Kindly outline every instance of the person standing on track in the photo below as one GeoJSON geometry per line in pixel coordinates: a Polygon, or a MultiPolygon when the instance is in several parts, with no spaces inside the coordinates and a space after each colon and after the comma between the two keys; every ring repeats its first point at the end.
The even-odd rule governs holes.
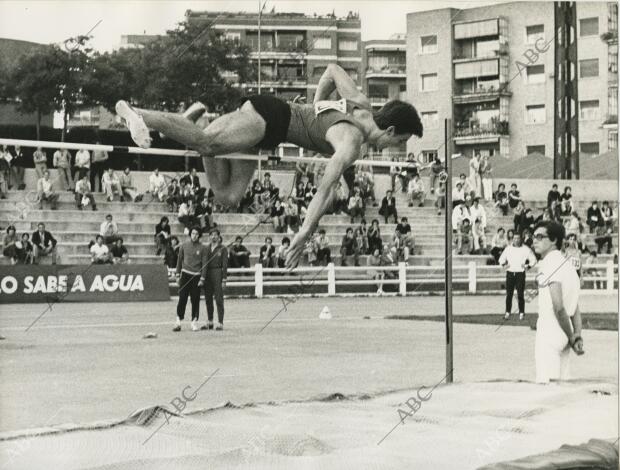
{"type": "Polygon", "coordinates": [[[521,235],[515,232],[512,246],[508,245],[501,254],[499,260],[500,266],[507,267],[506,280],[506,301],[505,320],[509,319],[512,308],[512,303],[515,287],[517,291],[519,313],[519,320],[523,320],[524,316],[525,304],[524,292],[525,286],[525,271],[536,265],[536,259],[530,248],[521,244],[521,235]]]}
{"type": "Polygon", "coordinates": [[[227,248],[223,244],[219,229],[212,229],[210,233],[211,244],[206,247],[206,253],[207,261],[205,267],[206,274],[204,287],[208,321],[201,329],[213,330],[214,326],[213,320],[214,314],[214,307],[213,303],[214,297],[217,308],[218,318],[218,323],[214,330],[220,331],[223,330],[224,311],[224,298],[223,294],[226,283],[227,276],[228,254],[227,248]]]}
{"type": "Polygon", "coordinates": [[[197,324],[199,318],[200,300],[200,291],[205,282],[205,276],[207,261],[207,248],[200,242],[201,230],[198,226],[190,229],[190,239],[182,244],[179,249],[176,273],[178,277],[177,282],[179,289],[179,297],[177,307],[177,316],[175,325],[173,331],[177,332],[181,330],[181,322],[184,318],[188,296],[191,300],[192,310],[191,330],[196,331],[200,330],[197,324]]]}
{"type": "Polygon", "coordinates": [[[273,149],[284,141],[331,157],[317,191],[309,205],[304,223],[292,242],[287,255],[287,267],[296,268],[303,253],[304,247],[316,229],[322,216],[330,208],[339,181],[347,169],[359,158],[362,144],[368,143],[380,150],[392,146],[398,146],[415,135],[422,138],[423,126],[417,111],[411,104],[398,100],[390,101],[378,111],[373,111],[368,98],[360,91],[344,69],[335,64],[329,64],[318,84],[313,105],[289,103],[272,96],[260,95],[246,97],[237,111],[219,117],[205,128],[178,114],[132,108],[126,101],[119,101],[116,105],[117,114],[124,119],[135,142],[145,149],[151,145],[149,127],[202,154],[207,178],[218,202],[235,206],[243,197],[257,167],[257,162],[231,159],[215,159],[214,156],[256,149],[273,149]],[[327,101],[334,90],[341,96],[341,101],[327,101]]]}
{"type": "Polygon", "coordinates": [[[583,342],[581,335],[582,322],[578,303],[580,291],[580,282],[576,272],[569,259],[560,253],[565,233],[564,226],[552,221],[538,223],[534,232],[534,249],[542,258],[538,265],[539,273],[537,277],[539,297],[538,299],[539,311],[536,334],[535,357],[537,383],[547,383],[552,379],[569,380],[569,361],[571,348],[577,355],[584,355],[583,342]]]}

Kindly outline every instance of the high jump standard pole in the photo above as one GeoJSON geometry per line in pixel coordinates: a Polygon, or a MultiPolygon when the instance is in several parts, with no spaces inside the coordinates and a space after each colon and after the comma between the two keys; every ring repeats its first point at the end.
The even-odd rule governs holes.
{"type": "Polygon", "coordinates": [[[452,156],[451,133],[451,119],[445,119],[444,124],[444,141],[445,163],[447,176],[445,192],[445,299],[445,304],[446,350],[446,383],[453,383],[453,335],[452,272],[452,183],[452,156]]]}

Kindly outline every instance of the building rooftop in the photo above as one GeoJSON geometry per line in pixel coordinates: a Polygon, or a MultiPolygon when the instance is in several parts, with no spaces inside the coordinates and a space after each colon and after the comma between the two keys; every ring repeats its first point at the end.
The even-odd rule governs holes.
{"type": "MultiPolygon", "coordinates": [[[[310,23],[324,24],[336,22],[358,27],[361,25],[359,14],[355,12],[351,12],[345,17],[338,17],[332,14],[322,15],[307,15],[303,13],[291,12],[276,12],[274,10],[263,12],[260,20],[268,24],[287,22],[294,24],[305,24],[310,23]]],[[[187,20],[207,20],[223,22],[240,23],[246,22],[250,20],[254,22],[258,20],[258,12],[239,12],[217,11],[197,11],[187,10],[185,16],[187,20]]]]}

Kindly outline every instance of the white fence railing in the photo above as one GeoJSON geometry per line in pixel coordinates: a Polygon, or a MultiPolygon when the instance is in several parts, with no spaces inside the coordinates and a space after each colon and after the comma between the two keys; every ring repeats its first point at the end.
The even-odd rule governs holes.
{"type": "MultiPolygon", "coordinates": [[[[307,266],[297,268],[294,272],[279,268],[264,268],[260,263],[251,268],[228,269],[229,276],[228,287],[244,287],[253,288],[255,297],[262,298],[265,294],[265,287],[286,287],[286,295],[298,296],[310,293],[308,289],[313,286],[323,286],[325,291],[317,294],[332,296],[360,291],[346,288],[356,286],[397,285],[397,293],[402,296],[426,292],[425,285],[444,283],[444,266],[409,266],[404,263],[393,266],[338,267],[331,263],[326,266],[318,267],[307,266]],[[382,271],[385,277],[381,280],[375,279],[374,275],[382,271]],[[408,290],[408,284],[418,285],[408,290]]],[[[453,266],[453,283],[467,284],[466,291],[470,293],[485,292],[493,289],[492,284],[505,282],[505,271],[497,266],[481,266],[472,261],[465,265],[453,266]]],[[[593,289],[599,289],[612,293],[618,280],[617,267],[611,260],[604,264],[590,265],[582,268],[582,284],[592,283],[593,289]]],[[[533,281],[534,273],[528,280],[533,281]]],[[[315,294],[317,289],[312,289],[315,294]]]]}

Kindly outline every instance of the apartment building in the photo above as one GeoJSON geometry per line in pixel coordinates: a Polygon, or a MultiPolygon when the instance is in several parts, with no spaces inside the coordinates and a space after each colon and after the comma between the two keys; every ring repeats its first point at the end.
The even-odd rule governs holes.
{"type": "Polygon", "coordinates": [[[372,40],[363,42],[362,63],[362,68],[364,72],[363,91],[369,98],[373,108],[378,109],[389,101],[396,99],[406,99],[406,40],[404,34],[397,34],[386,40],[372,40]]]}
{"type": "MultiPolygon", "coordinates": [[[[345,18],[338,18],[334,16],[311,16],[300,13],[277,13],[273,12],[262,12],[260,26],[261,94],[272,94],[286,100],[291,100],[298,96],[304,97],[308,103],[312,101],[319,80],[329,63],[337,63],[343,67],[360,87],[362,80],[362,58],[361,25],[358,15],[351,13],[345,18]]],[[[216,30],[223,31],[227,38],[249,45],[251,49],[251,60],[257,71],[259,52],[259,13],[201,12],[189,10],[186,14],[186,21],[202,24],[207,23],[216,30]]],[[[258,92],[258,81],[241,84],[249,94],[258,92]]]]}
{"type": "MultiPolygon", "coordinates": [[[[536,153],[552,158],[554,130],[554,11],[552,2],[514,2],[461,10],[451,8],[407,14],[407,88],[409,100],[419,109],[425,128],[425,138],[411,142],[410,149],[428,159],[444,150],[444,118],[451,118],[454,150],[465,155],[477,154],[500,155],[514,160],[536,153]]],[[[598,154],[617,148],[617,5],[612,3],[577,2],[578,76],[578,110],[580,118],[580,154],[598,154]]]]}

